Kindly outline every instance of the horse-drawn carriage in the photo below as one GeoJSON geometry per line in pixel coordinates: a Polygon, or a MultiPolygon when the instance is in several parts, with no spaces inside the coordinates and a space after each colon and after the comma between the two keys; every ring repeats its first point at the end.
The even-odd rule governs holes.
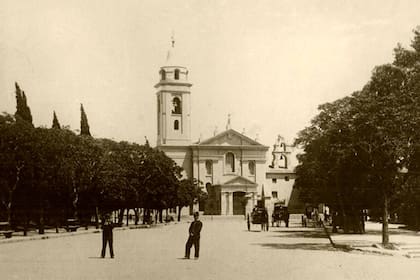
{"type": "Polygon", "coordinates": [[[289,215],[288,208],[285,206],[279,203],[275,203],[272,215],[272,226],[274,227],[275,223],[277,227],[279,227],[281,223],[281,221],[284,221],[287,228],[289,225],[289,215]]]}
{"type": "Polygon", "coordinates": [[[249,232],[251,229],[251,224],[260,224],[261,226],[261,230],[264,231],[264,230],[268,231],[269,227],[268,218],[268,213],[266,207],[256,206],[251,213],[247,215],[247,227],[249,232]]]}

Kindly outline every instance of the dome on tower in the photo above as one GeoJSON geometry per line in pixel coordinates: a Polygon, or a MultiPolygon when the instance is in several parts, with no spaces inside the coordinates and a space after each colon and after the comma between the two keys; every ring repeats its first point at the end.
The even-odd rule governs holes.
{"type": "Polygon", "coordinates": [[[172,37],[171,46],[167,53],[166,59],[160,69],[159,73],[160,77],[160,81],[158,85],[162,84],[171,83],[188,83],[188,69],[184,65],[178,55],[175,49],[175,41],[173,35],[172,37]]]}
{"type": "Polygon", "coordinates": [[[164,63],[164,67],[180,67],[185,68],[184,63],[179,57],[179,56],[175,48],[175,41],[174,36],[172,36],[171,41],[171,46],[168,51],[167,54],[166,59],[164,63]]]}

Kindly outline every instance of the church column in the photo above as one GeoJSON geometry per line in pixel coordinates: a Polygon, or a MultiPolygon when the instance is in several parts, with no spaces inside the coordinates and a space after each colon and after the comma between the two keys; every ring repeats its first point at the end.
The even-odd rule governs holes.
{"type": "Polygon", "coordinates": [[[227,206],[228,201],[227,197],[227,193],[223,191],[221,191],[221,208],[220,215],[227,215],[227,210],[228,204],[227,206]]]}
{"type": "Polygon", "coordinates": [[[226,193],[228,194],[229,203],[228,204],[229,206],[228,211],[228,215],[233,215],[233,193],[231,192],[226,193]]]}
{"type": "Polygon", "coordinates": [[[229,215],[229,207],[230,209],[229,200],[229,193],[227,192],[225,192],[225,204],[226,202],[225,210],[224,214],[227,215],[229,215]]]}

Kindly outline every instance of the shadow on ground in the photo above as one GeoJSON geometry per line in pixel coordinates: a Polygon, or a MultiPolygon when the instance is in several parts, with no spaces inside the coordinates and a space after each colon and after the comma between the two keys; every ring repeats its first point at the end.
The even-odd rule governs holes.
{"type": "Polygon", "coordinates": [[[327,238],[326,234],[322,231],[321,230],[317,231],[304,231],[294,230],[290,230],[288,231],[273,231],[273,233],[277,233],[277,234],[272,236],[272,237],[289,238],[320,238],[325,239],[327,238]]]}
{"type": "Polygon", "coordinates": [[[303,250],[307,250],[318,251],[320,250],[325,251],[336,251],[340,250],[336,248],[329,244],[313,243],[295,243],[291,244],[277,243],[255,243],[251,245],[255,245],[273,249],[294,250],[298,249],[303,250]]]}
{"type": "MultiPolygon", "coordinates": [[[[400,228],[398,229],[389,229],[389,234],[392,235],[405,235],[414,236],[418,236],[417,232],[415,231],[400,228]]],[[[365,234],[376,235],[382,235],[382,231],[380,230],[366,230],[365,234]]]]}

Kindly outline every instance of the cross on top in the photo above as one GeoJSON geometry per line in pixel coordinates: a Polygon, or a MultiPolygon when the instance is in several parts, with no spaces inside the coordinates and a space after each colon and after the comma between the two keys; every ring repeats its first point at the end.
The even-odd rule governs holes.
{"type": "Polygon", "coordinates": [[[227,125],[226,126],[226,130],[230,129],[231,127],[231,115],[229,112],[228,116],[227,125]]]}
{"type": "Polygon", "coordinates": [[[173,49],[174,48],[175,42],[175,38],[174,31],[172,31],[171,41],[172,45],[173,49]]]}

